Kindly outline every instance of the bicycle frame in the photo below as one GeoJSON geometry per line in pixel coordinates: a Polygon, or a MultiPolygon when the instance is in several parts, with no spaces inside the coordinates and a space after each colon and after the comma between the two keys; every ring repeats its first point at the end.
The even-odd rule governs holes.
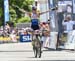
{"type": "Polygon", "coordinates": [[[39,57],[40,59],[41,55],[41,46],[40,35],[33,34],[32,37],[32,42],[34,53],[35,57],[39,57]]]}

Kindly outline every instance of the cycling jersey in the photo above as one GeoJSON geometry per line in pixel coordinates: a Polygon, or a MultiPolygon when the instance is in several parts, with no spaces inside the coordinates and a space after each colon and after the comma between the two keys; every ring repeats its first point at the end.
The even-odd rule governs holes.
{"type": "Polygon", "coordinates": [[[39,15],[36,13],[32,13],[31,16],[31,28],[34,30],[38,30],[39,28],[39,18],[38,20],[39,16],[38,18],[39,15]]]}

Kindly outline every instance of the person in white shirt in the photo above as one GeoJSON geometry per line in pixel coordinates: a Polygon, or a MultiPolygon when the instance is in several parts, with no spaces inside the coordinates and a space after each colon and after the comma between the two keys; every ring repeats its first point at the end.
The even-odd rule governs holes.
{"type": "Polygon", "coordinates": [[[14,29],[10,35],[11,41],[13,42],[17,42],[16,33],[14,29]]]}
{"type": "Polygon", "coordinates": [[[67,33],[73,30],[73,26],[75,23],[75,21],[72,21],[70,16],[67,16],[65,21],[63,21],[62,25],[66,27],[63,28],[65,28],[64,33],[67,33]]]}
{"type": "MultiPolygon", "coordinates": [[[[71,37],[72,35],[71,34],[73,32],[73,25],[75,24],[75,21],[72,21],[70,16],[69,16],[66,17],[65,21],[64,20],[62,24],[64,26],[64,33],[63,34],[65,36],[65,41],[66,43],[70,43],[70,39],[72,39],[72,37],[71,37]]],[[[72,41],[72,40],[71,41],[72,41]]]]}

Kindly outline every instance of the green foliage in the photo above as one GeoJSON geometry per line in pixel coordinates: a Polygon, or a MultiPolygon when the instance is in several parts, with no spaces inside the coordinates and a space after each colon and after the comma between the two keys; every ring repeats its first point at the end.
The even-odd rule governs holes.
{"type": "Polygon", "coordinates": [[[10,21],[15,21],[17,16],[16,13],[16,12],[11,6],[10,8],[10,12],[9,10],[10,16],[10,21]]]}
{"type": "Polygon", "coordinates": [[[1,17],[3,13],[2,12],[2,8],[0,8],[0,17],[1,17]]]}
{"type": "Polygon", "coordinates": [[[0,26],[2,26],[4,21],[4,16],[3,9],[4,11],[3,6],[3,0],[0,0],[0,26]]]}
{"type": "Polygon", "coordinates": [[[23,17],[19,19],[18,22],[19,23],[21,23],[30,22],[30,18],[28,17],[23,17]]]}
{"type": "MultiPolygon", "coordinates": [[[[30,5],[32,5],[34,0],[8,0],[9,1],[9,14],[10,14],[10,21],[14,22],[15,24],[19,22],[29,22],[29,18],[28,17],[24,17],[24,12],[21,11],[20,9],[23,9],[24,11],[31,11],[31,6],[30,5]],[[21,21],[24,20],[24,21],[21,21]],[[21,19],[23,19],[21,20],[21,19]],[[24,18],[23,17],[24,17],[24,18]]],[[[4,16],[3,10],[5,9],[3,8],[4,6],[3,6],[4,5],[4,0],[0,0],[0,25],[3,25],[3,20],[4,20],[4,17],[3,16],[4,16]]]]}
{"type": "Polygon", "coordinates": [[[20,23],[29,22],[30,18],[26,17],[24,17],[24,15],[25,13],[21,11],[21,9],[25,11],[31,11],[31,6],[29,5],[32,5],[34,0],[9,0],[10,10],[10,21],[13,21],[15,23],[20,23]]]}

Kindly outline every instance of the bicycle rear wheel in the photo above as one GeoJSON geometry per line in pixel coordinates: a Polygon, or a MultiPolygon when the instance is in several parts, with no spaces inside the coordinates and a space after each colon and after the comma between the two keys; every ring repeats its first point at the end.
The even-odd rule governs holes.
{"type": "Polygon", "coordinates": [[[37,47],[33,48],[34,52],[34,55],[36,59],[37,57],[37,48],[35,48],[37,47]]]}
{"type": "Polygon", "coordinates": [[[39,48],[41,47],[37,48],[37,54],[38,58],[41,58],[41,48],[39,48]]]}

